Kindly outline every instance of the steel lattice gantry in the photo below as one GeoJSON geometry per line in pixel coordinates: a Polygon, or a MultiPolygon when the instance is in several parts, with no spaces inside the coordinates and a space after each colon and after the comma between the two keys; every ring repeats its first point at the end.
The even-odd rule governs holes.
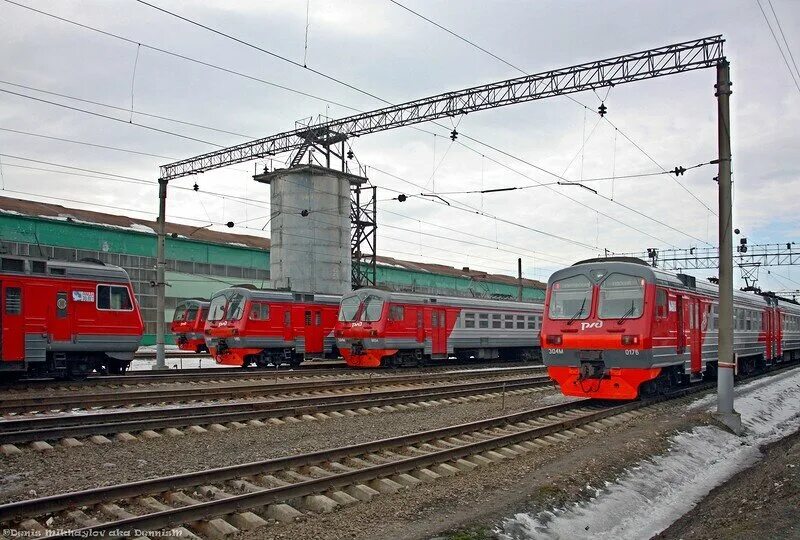
{"type": "Polygon", "coordinates": [[[182,160],[162,166],[160,172],[161,179],[168,180],[308,147],[310,143],[344,139],[487,109],[626,83],[715,66],[724,59],[722,37],[718,35],[639,52],[525,76],[438,95],[387,107],[285,132],[182,160]]]}
{"type": "MultiPolygon", "coordinates": [[[[636,257],[650,261],[653,265],[663,269],[674,270],[697,269],[713,269],[719,267],[719,250],[715,248],[690,248],[688,249],[650,250],[646,253],[629,253],[621,255],[636,257]]],[[[734,265],[741,267],[762,266],[783,266],[800,265],[800,249],[794,247],[794,241],[784,243],[760,244],[743,244],[747,250],[743,250],[741,244],[734,255],[734,265]]]]}

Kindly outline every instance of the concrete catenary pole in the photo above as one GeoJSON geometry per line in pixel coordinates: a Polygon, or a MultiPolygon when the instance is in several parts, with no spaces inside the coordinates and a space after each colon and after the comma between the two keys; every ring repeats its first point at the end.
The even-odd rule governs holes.
{"type": "Polygon", "coordinates": [[[741,433],[741,417],[734,409],[734,397],[733,393],[735,362],[733,350],[733,273],[731,148],[729,97],[731,93],[730,71],[728,62],[724,60],[717,65],[716,95],[718,106],[718,186],[719,208],[719,329],[718,392],[717,419],[737,434],[741,433]]]}
{"type": "Polygon", "coordinates": [[[165,317],[165,264],[166,215],[167,179],[159,178],[159,210],[157,224],[157,252],[156,275],[156,292],[157,296],[156,303],[157,314],[156,323],[156,363],[153,369],[166,369],[165,358],[165,332],[166,328],[165,317]]]}
{"type": "Polygon", "coordinates": [[[522,302],[523,298],[523,292],[522,269],[522,259],[518,257],[518,301],[522,302]]]}

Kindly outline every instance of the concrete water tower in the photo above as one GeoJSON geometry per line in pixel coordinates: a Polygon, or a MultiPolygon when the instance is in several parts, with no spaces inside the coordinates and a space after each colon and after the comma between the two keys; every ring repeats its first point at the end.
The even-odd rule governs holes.
{"type": "Polygon", "coordinates": [[[351,253],[351,186],[360,186],[366,182],[367,178],[325,167],[306,163],[253,176],[256,181],[270,185],[271,220],[270,281],[273,287],[287,289],[298,292],[325,294],[342,294],[351,291],[352,268],[351,253]]]}

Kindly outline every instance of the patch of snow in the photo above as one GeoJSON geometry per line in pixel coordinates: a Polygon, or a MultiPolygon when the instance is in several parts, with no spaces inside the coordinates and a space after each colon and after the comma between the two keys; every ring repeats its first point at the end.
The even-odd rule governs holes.
{"type": "MultiPolygon", "coordinates": [[[[615,481],[596,491],[591,500],[564,508],[532,514],[521,513],[503,521],[495,531],[502,540],[587,538],[598,539],[632,539],[649,538],[664,530],[693,507],[714,488],[762,458],[759,446],[782,439],[800,429],[800,402],[797,398],[800,387],[800,367],[784,373],[749,383],[737,388],[736,410],[741,414],[745,433],[741,438],[714,426],[703,426],[673,436],[668,452],[642,461],[624,471],[615,481]]],[[[709,407],[717,396],[707,396],[694,402],[695,407],[709,407]]]]}
{"type": "Polygon", "coordinates": [[[0,213],[12,215],[17,215],[22,216],[27,215],[13,210],[4,209],[0,209],[0,213]]]}
{"type": "Polygon", "coordinates": [[[252,246],[243,243],[233,242],[227,242],[227,245],[238,247],[251,248],[252,246]]]}
{"type": "MultiPolygon", "coordinates": [[[[230,368],[231,366],[217,364],[214,359],[209,356],[205,357],[194,357],[186,358],[179,356],[172,356],[165,359],[166,366],[170,369],[211,368],[230,368]]],[[[156,361],[155,359],[145,359],[137,358],[132,361],[129,368],[128,373],[135,376],[139,371],[151,373],[156,361]]]]}
{"type": "Polygon", "coordinates": [[[129,228],[132,230],[151,234],[156,234],[155,230],[148,226],[142,224],[136,223],[132,223],[129,228]]]}

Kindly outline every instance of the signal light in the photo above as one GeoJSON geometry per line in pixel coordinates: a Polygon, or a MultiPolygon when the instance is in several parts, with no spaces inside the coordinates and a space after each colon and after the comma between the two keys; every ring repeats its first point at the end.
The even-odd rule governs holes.
{"type": "Polygon", "coordinates": [[[563,341],[563,339],[562,335],[556,334],[558,335],[547,335],[546,339],[546,343],[550,345],[561,345],[563,341]]]}
{"type": "Polygon", "coordinates": [[[637,345],[639,342],[639,337],[636,335],[623,335],[621,339],[622,343],[622,345],[637,345]]]}

